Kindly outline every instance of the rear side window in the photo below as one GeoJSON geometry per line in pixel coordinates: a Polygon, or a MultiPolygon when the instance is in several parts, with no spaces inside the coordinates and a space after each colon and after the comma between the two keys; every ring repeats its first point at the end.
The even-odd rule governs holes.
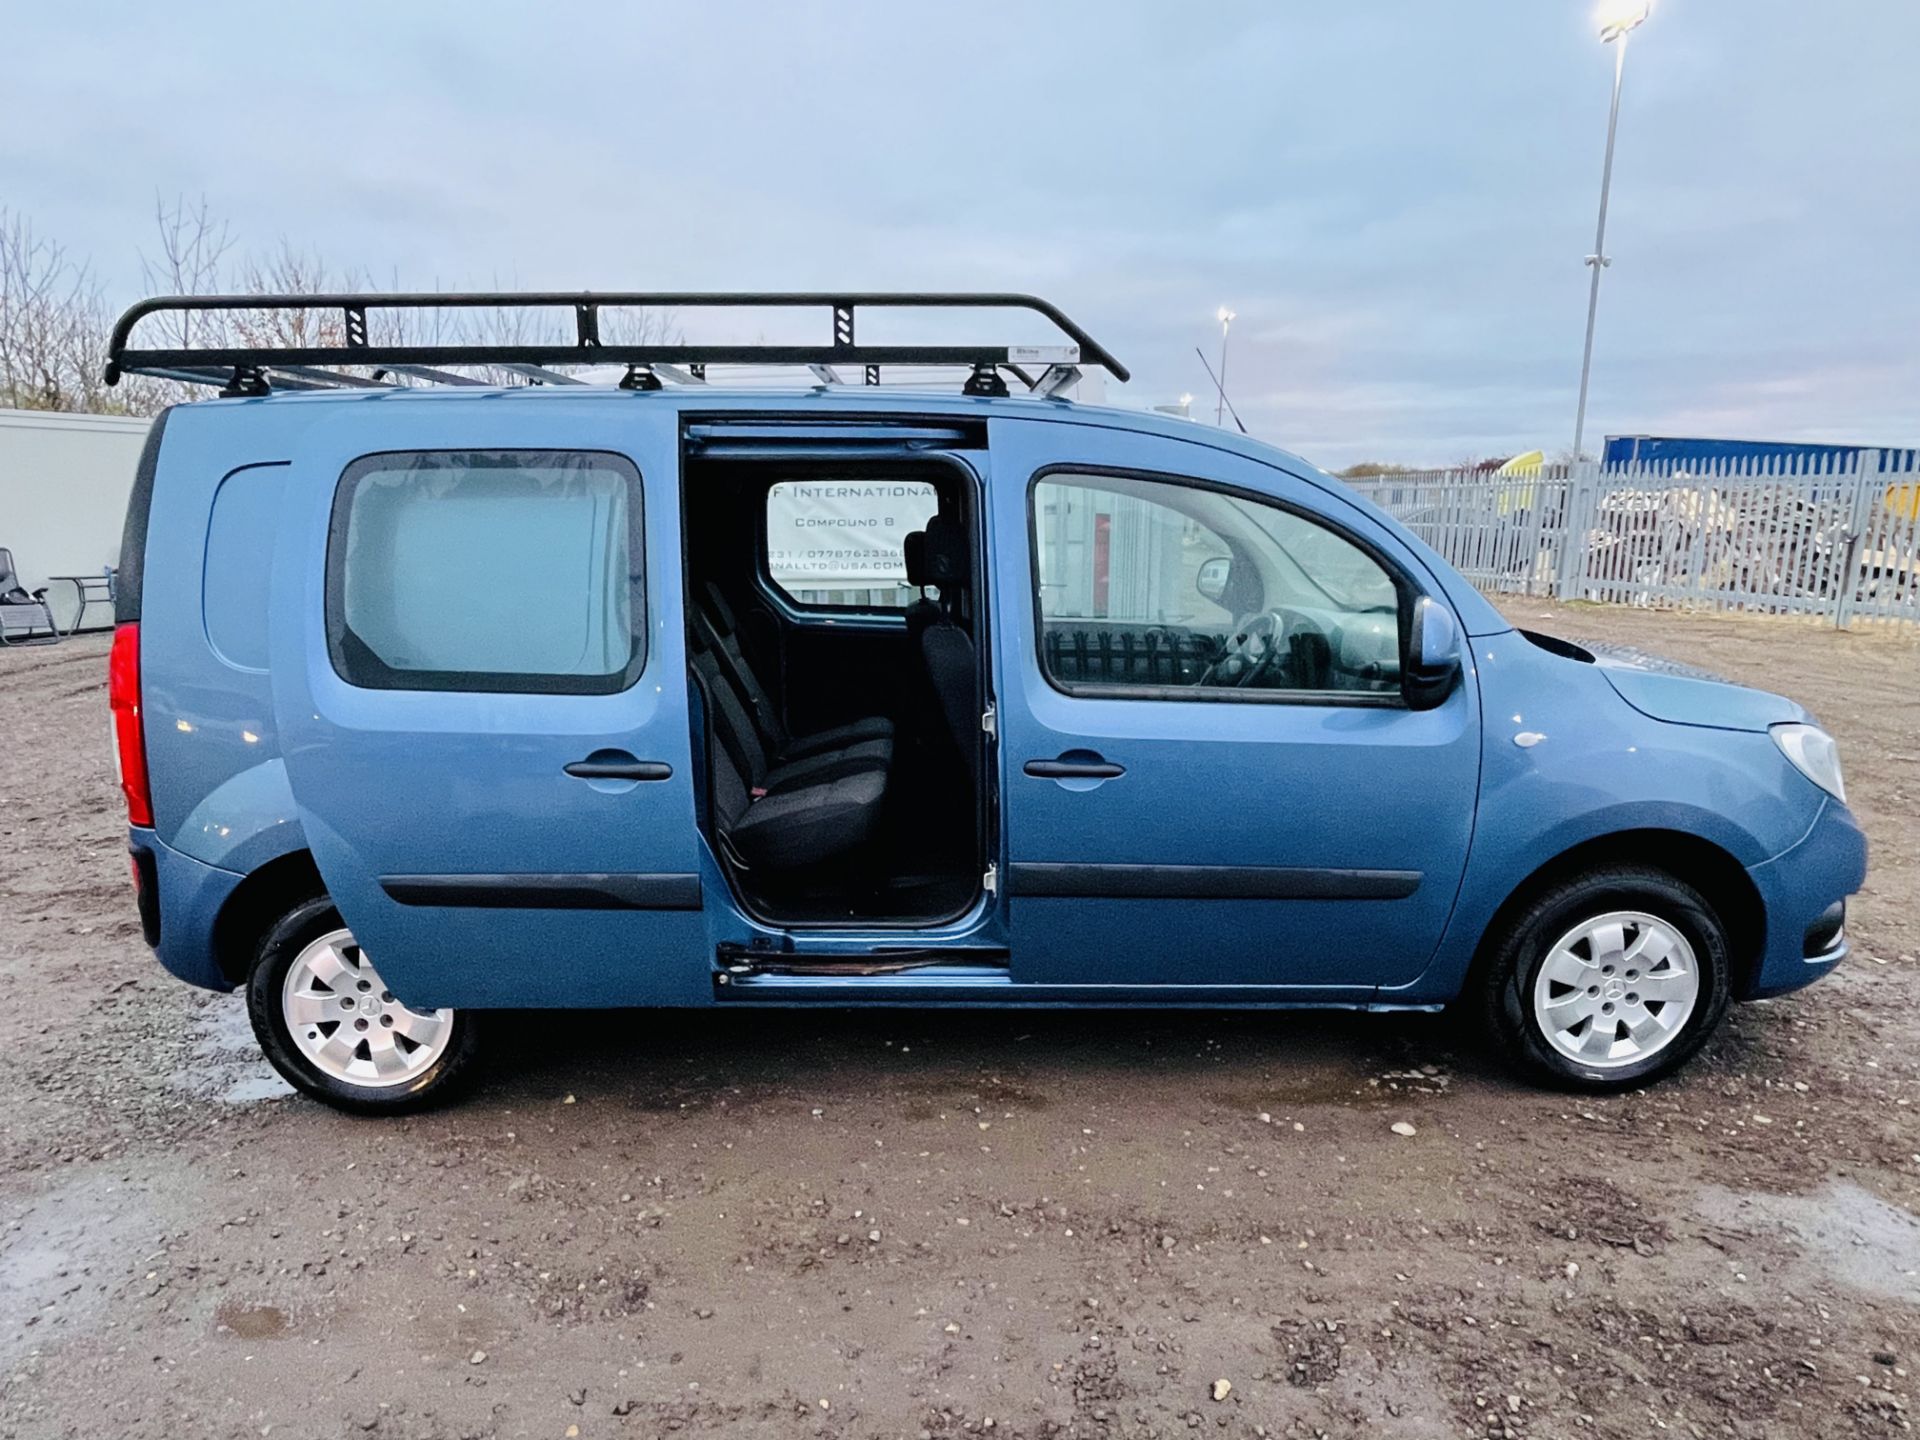
{"type": "Polygon", "coordinates": [[[348,683],[369,688],[582,694],[610,694],[630,686],[643,669],[646,628],[640,475],[627,458],[603,452],[515,451],[396,452],[365,457],[347,467],[336,495],[328,550],[327,631],[333,667],[348,683]]]}
{"type": "Polygon", "coordinates": [[[768,580],[797,606],[899,611],[918,596],[908,584],[904,555],[905,536],[922,528],[939,507],[935,486],[920,480],[855,478],[779,482],[768,488],[766,512],[766,557],[768,580]]]}

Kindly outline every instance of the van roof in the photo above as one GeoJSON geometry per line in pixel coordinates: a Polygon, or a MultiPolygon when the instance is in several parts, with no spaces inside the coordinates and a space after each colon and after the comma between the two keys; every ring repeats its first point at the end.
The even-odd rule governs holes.
{"type": "Polygon", "coordinates": [[[970,396],[943,389],[889,385],[879,387],[825,384],[813,386],[671,385],[655,391],[626,391],[607,384],[537,384],[503,386],[334,388],[271,393],[263,397],[213,397],[191,404],[195,410],[301,407],[458,405],[484,402],[534,405],[578,403],[660,405],[687,414],[750,412],[794,420],[809,416],[974,419],[998,417],[1063,421],[1162,436],[1199,443],[1270,462],[1278,461],[1306,477],[1329,478],[1317,465],[1270,443],[1167,413],[1025,395],[970,396]]]}

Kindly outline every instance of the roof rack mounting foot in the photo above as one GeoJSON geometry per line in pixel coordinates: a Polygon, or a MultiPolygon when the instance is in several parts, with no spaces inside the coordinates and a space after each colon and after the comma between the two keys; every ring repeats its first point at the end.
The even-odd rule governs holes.
{"type": "Polygon", "coordinates": [[[975,365],[963,388],[963,394],[975,397],[1006,398],[1010,391],[994,364],[980,363],[975,365]]]}
{"type": "Polygon", "coordinates": [[[618,388],[631,391],[656,391],[663,388],[663,383],[651,366],[643,364],[628,365],[626,373],[618,383],[618,388]]]}
{"type": "Polygon", "coordinates": [[[1036,398],[1047,399],[1055,398],[1082,380],[1082,372],[1077,366],[1062,364],[1053,364],[1029,386],[1036,398]]]}
{"type": "Polygon", "coordinates": [[[271,385],[264,371],[256,366],[243,365],[235,367],[230,378],[219,393],[222,398],[257,397],[271,394],[271,385]]]}

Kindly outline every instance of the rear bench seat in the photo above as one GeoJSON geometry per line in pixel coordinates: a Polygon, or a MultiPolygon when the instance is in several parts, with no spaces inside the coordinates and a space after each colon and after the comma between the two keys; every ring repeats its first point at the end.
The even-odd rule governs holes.
{"type": "Polygon", "coordinates": [[[878,830],[885,799],[891,750],[890,741],[865,741],[840,750],[814,753],[772,764],[748,712],[713,650],[703,646],[692,657],[692,671],[704,699],[711,736],[712,799],[716,836],[731,860],[756,874],[813,870],[846,860],[871,844],[878,830]]]}
{"type": "Polygon", "coordinates": [[[767,754],[779,763],[869,742],[893,740],[894,726],[885,716],[865,717],[848,724],[805,735],[794,735],[788,730],[776,706],[747,663],[738,638],[738,625],[733,611],[720,588],[709,581],[705,588],[708,603],[694,608],[696,630],[702,643],[711,651],[749,715],[767,754]]]}

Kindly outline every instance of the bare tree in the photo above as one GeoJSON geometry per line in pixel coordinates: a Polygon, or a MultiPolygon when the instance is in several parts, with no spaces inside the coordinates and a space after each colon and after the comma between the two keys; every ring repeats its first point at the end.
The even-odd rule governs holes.
{"type": "MultiPolygon", "coordinates": [[[[284,236],[273,251],[248,256],[239,266],[234,292],[247,295],[312,295],[369,288],[363,272],[334,270],[317,252],[298,247],[284,236]]],[[[229,312],[236,343],[247,346],[272,347],[340,346],[346,344],[345,317],[341,312],[306,309],[260,309],[229,312]]]]}
{"type": "MultiPolygon", "coordinates": [[[[195,385],[143,376],[124,376],[113,389],[103,383],[112,315],[88,265],[37,232],[26,216],[0,208],[0,406],[149,414],[202,393],[195,385]]],[[[376,290],[365,270],[336,268],[317,252],[283,238],[274,249],[233,259],[234,232],[205,199],[155,195],[153,249],[140,252],[142,283],[151,294],[296,296],[376,290]]],[[[143,320],[137,344],[186,350],[250,346],[270,349],[343,346],[347,319],[339,309],[264,308],[167,312],[143,320]]],[[[371,312],[370,340],[376,345],[464,344],[509,347],[543,343],[572,345],[572,317],[564,306],[537,310],[511,306],[371,312]]],[[[641,307],[609,307],[600,316],[605,344],[675,343],[683,335],[673,313],[641,307]]],[[[507,386],[532,383],[526,372],[501,366],[463,367],[484,383],[507,386]]],[[[416,382],[407,375],[388,372],[382,377],[403,384],[416,382]]],[[[374,373],[366,367],[343,367],[361,375],[374,373]]],[[[385,288],[401,290],[397,274],[385,288]]]]}
{"type": "MultiPolygon", "coordinates": [[[[392,320],[398,331],[392,343],[449,344],[510,347],[538,344],[570,346],[575,340],[572,312],[554,306],[538,310],[515,306],[480,306],[449,311],[393,312],[392,320]]],[[[683,338],[673,312],[645,307],[606,307],[599,312],[601,341],[607,345],[672,344],[683,338]]],[[[470,366],[476,378],[489,385],[510,386],[531,383],[526,373],[492,365],[470,366]]],[[[491,287],[502,288],[496,275],[491,287]]]]}
{"type": "Polygon", "coordinates": [[[64,246],[40,235],[26,217],[0,208],[0,403],[19,408],[54,410],[103,409],[109,400],[102,373],[107,325],[103,297],[86,264],[70,258],[64,246]]]}
{"type": "Polygon", "coordinates": [[[605,343],[631,345],[659,344],[666,345],[682,343],[684,336],[675,311],[640,307],[615,307],[601,311],[602,338],[605,343]]]}
{"type": "MultiPolygon", "coordinates": [[[[228,222],[215,216],[205,195],[192,203],[177,195],[171,205],[156,192],[154,214],[158,250],[154,256],[141,253],[143,282],[150,293],[176,295],[218,294],[224,287],[223,263],[234,242],[228,222]]],[[[166,321],[179,348],[190,348],[196,343],[215,343],[224,332],[224,317],[217,312],[181,312],[169,314],[166,321]]]]}

